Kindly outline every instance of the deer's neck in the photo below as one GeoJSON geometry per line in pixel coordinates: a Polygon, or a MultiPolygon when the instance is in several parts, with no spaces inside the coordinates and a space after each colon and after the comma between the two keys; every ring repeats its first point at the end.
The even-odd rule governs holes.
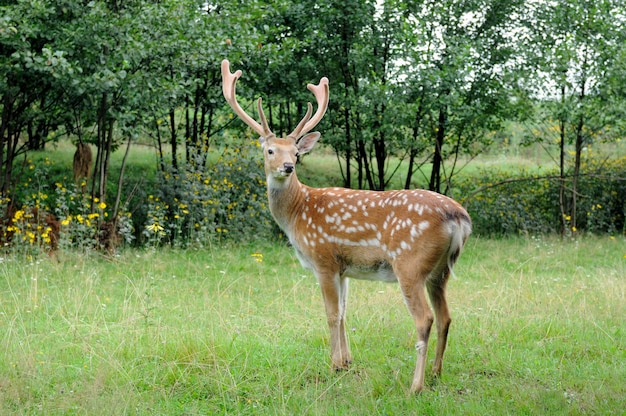
{"type": "Polygon", "coordinates": [[[299,215],[299,211],[303,204],[306,197],[305,186],[300,183],[294,173],[290,177],[283,180],[276,179],[269,177],[267,181],[267,187],[269,204],[270,210],[279,227],[291,238],[291,230],[294,219],[299,215]]]}

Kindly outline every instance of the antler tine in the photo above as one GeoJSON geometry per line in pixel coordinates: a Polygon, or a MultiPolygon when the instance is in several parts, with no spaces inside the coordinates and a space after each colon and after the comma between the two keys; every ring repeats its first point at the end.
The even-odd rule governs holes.
{"type": "Polygon", "coordinates": [[[268,132],[264,135],[262,136],[266,138],[266,139],[270,137],[274,137],[274,133],[272,133],[269,127],[266,117],[262,108],[262,99],[260,96],[257,102],[257,109],[260,117],[263,130],[263,131],[268,132]]]}
{"type": "Polygon", "coordinates": [[[302,133],[302,130],[306,123],[310,120],[312,112],[312,104],[308,101],[308,106],[306,114],[296,127],[295,129],[292,133],[287,136],[295,141],[306,132],[302,133]]]}
{"type": "Polygon", "coordinates": [[[329,99],[329,91],[328,78],[322,77],[318,85],[308,84],[307,88],[315,95],[318,107],[314,115],[309,120],[306,115],[298,125],[294,131],[288,136],[296,138],[296,140],[314,128],[321,120],[327,110],[329,99]],[[304,126],[301,126],[302,122],[305,122],[304,126]]]}
{"type": "Polygon", "coordinates": [[[230,106],[239,117],[250,127],[260,135],[266,137],[273,135],[267,124],[265,117],[261,108],[261,99],[259,99],[258,106],[260,115],[263,122],[263,126],[256,121],[245,112],[238,103],[236,99],[236,86],[237,80],[242,76],[242,71],[238,70],[234,73],[230,73],[230,65],[228,60],[224,59],[221,64],[221,69],[223,84],[223,95],[230,106]]]}

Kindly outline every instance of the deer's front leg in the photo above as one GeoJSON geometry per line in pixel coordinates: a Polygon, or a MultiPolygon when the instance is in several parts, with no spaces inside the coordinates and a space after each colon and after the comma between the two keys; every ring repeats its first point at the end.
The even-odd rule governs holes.
{"type": "Polygon", "coordinates": [[[340,277],[338,273],[334,272],[329,272],[325,273],[318,273],[318,278],[322,293],[330,332],[331,353],[331,357],[333,368],[337,370],[349,368],[348,367],[352,360],[345,329],[345,318],[347,303],[347,296],[348,286],[347,279],[340,277]]]}

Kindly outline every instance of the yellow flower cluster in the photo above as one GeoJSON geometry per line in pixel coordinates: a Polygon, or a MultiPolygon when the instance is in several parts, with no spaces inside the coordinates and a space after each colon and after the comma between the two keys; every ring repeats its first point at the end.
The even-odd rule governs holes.
{"type": "Polygon", "coordinates": [[[30,245],[34,245],[39,242],[50,244],[52,240],[51,233],[53,229],[49,226],[45,225],[29,210],[17,210],[11,219],[10,224],[6,227],[4,240],[15,239],[17,236],[17,239],[30,245]]]}
{"type": "MultiPolygon", "coordinates": [[[[28,161],[29,170],[23,182],[16,187],[16,199],[22,209],[16,210],[0,229],[0,237],[5,244],[10,243],[11,250],[21,250],[20,246],[29,247],[36,244],[51,243],[62,248],[67,247],[94,248],[97,244],[100,228],[109,216],[108,207],[105,201],[99,198],[92,198],[83,192],[86,183],[77,185],[70,179],[54,182],[49,189],[43,178],[49,177],[47,170],[54,163],[47,158],[39,162],[28,161]]],[[[125,240],[130,241],[134,235],[129,213],[118,213],[118,231],[120,226],[123,222],[125,240]]],[[[0,209],[11,212],[13,203],[8,197],[0,200],[0,209]]]]}
{"type": "Polygon", "coordinates": [[[263,167],[257,149],[251,148],[254,152],[253,159],[247,155],[247,148],[225,148],[223,152],[213,163],[202,166],[189,164],[175,173],[164,173],[161,178],[161,195],[149,195],[147,203],[147,217],[142,234],[155,244],[165,242],[184,245],[191,241],[200,244],[213,238],[235,237],[250,233],[258,229],[268,230],[270,222],[260,219],[269,217],[265,201],[265,181],[263,175],[263,167]],[[157,225],[164,229],[158,230],[157,225]]]}

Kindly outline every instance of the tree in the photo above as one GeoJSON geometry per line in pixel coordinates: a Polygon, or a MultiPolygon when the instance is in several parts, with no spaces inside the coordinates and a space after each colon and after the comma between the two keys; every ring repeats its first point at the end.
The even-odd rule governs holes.
{"type": "Polygon", "coordinates": [[[511,113],[511,91],[514,84],[509,68],[514,58],[511,35],[514,31],[515,17],[523,2],[517,1],[478,0],[466,1],[448,0],[443,2],[417,1],[406,3],[405,41],[409,50],[406,56],[406,87],[413,100],[414,119],[409,174],[413,173],[413,161],[426,138],[431,144],[432,169],[429,181],[429,189],[445,193],[449,191],[451,179],[455,173],[458,157],[462,154],[475,155],[490,144],[488,132],[499,128],[503,119],[511,113]],[[452,167],[447,172],[443,161],[452,156],[452,167]],[[442,179],[446,180],[446,186],[442,190],[442,179]]]}
{"type": "Polygon", "coordinates": [[[73,76],[78,69],[68,60],[65,52],[49,47],[48,42],[58,31],[56,24],[59,19],[54,10],[38,2],[17,1],[0,8],[0,57],[0,193],[2,197],[10,196],[16,158],[28,150],[43,149],[45,142],[51,140],[50,133],[67,119],[66,115],[59,106],[63,78],[73,76]],[[19,140],[27,133],[27,140],[19,140]]]}
{"type": "MultiPolygon", "coordinates": [[[[280,113],[297,122],[304,113],[302,105],[311,99],[304,88],[294,91],[294,86],[301,86],[309,82],[316,82],[323,76],[329,77],[331,94],[329,110],[320,127],[324,134],[324,143],[331,145],[339,158],[343,158],[345,162],[342,172],[345,187],[350,187],[352,183],[351,163],[362,163],[358,150],[365,137],[361,108],[359,103],[362,98],[362,81],[365,73],[362,60],[359,56],[358,45],[362,40],[363,31],[370,26],[374,13],[374,2],[353,0],[339,2],[334,0],[308,1],[297,3],[288,3],[276,9],[276,13],[270,16],[270,23],[278,23],[279,31],[269,38],[270,45],[261,49],[256,61],[258,66],[254,73],[261,73],[269,68],[272,73],[270,79],[260,76],[259,80],[269,80],[264,85],[269,85],[275,96],[280,97],[284,104],[280,113]],[[280,55],[270,55],[274,45],[281,45],[280,55]]],[[[278,131],[283,131],[283,126],[290,126],[293,121],[280,124],[278,131]]],[[[364,183],[360,175],[359,186],[364,183]]],[[[270,118],[274,118],[272,114],[270,105],[270,118]]],[[[364,172],[359,166],[358,171],[364,172]]]]}
{"type": "Polygon", "coordinates": [[[545,136],[534,135],[533,140],[544,140],[552,137],[545,131],[555,131],[551,127],[556,124],[558,148],[558,159],[560,182],[561,232],[578,229],[581,221],[577,208],[579,196],[578,185],[581,174],[582,155],[585,147],[600,139],[609,140],[624,132],[623,125],[624,111],[618,95],[614,95],[612,74],[618,74],[624,63],[619,60],[626,37],[626,9],[622,2],[610,0],[570,0],[548,3],[538,2],[533,9],[527,25],[528,41],[524,46],[530,64],[536,75],[530,79],[532,84],[527,86],[541,102],[540,118],[547,127],[533,130],[545,136]],[[574,144],[574,157],[570,168],[566,144],[574,144]]]}

